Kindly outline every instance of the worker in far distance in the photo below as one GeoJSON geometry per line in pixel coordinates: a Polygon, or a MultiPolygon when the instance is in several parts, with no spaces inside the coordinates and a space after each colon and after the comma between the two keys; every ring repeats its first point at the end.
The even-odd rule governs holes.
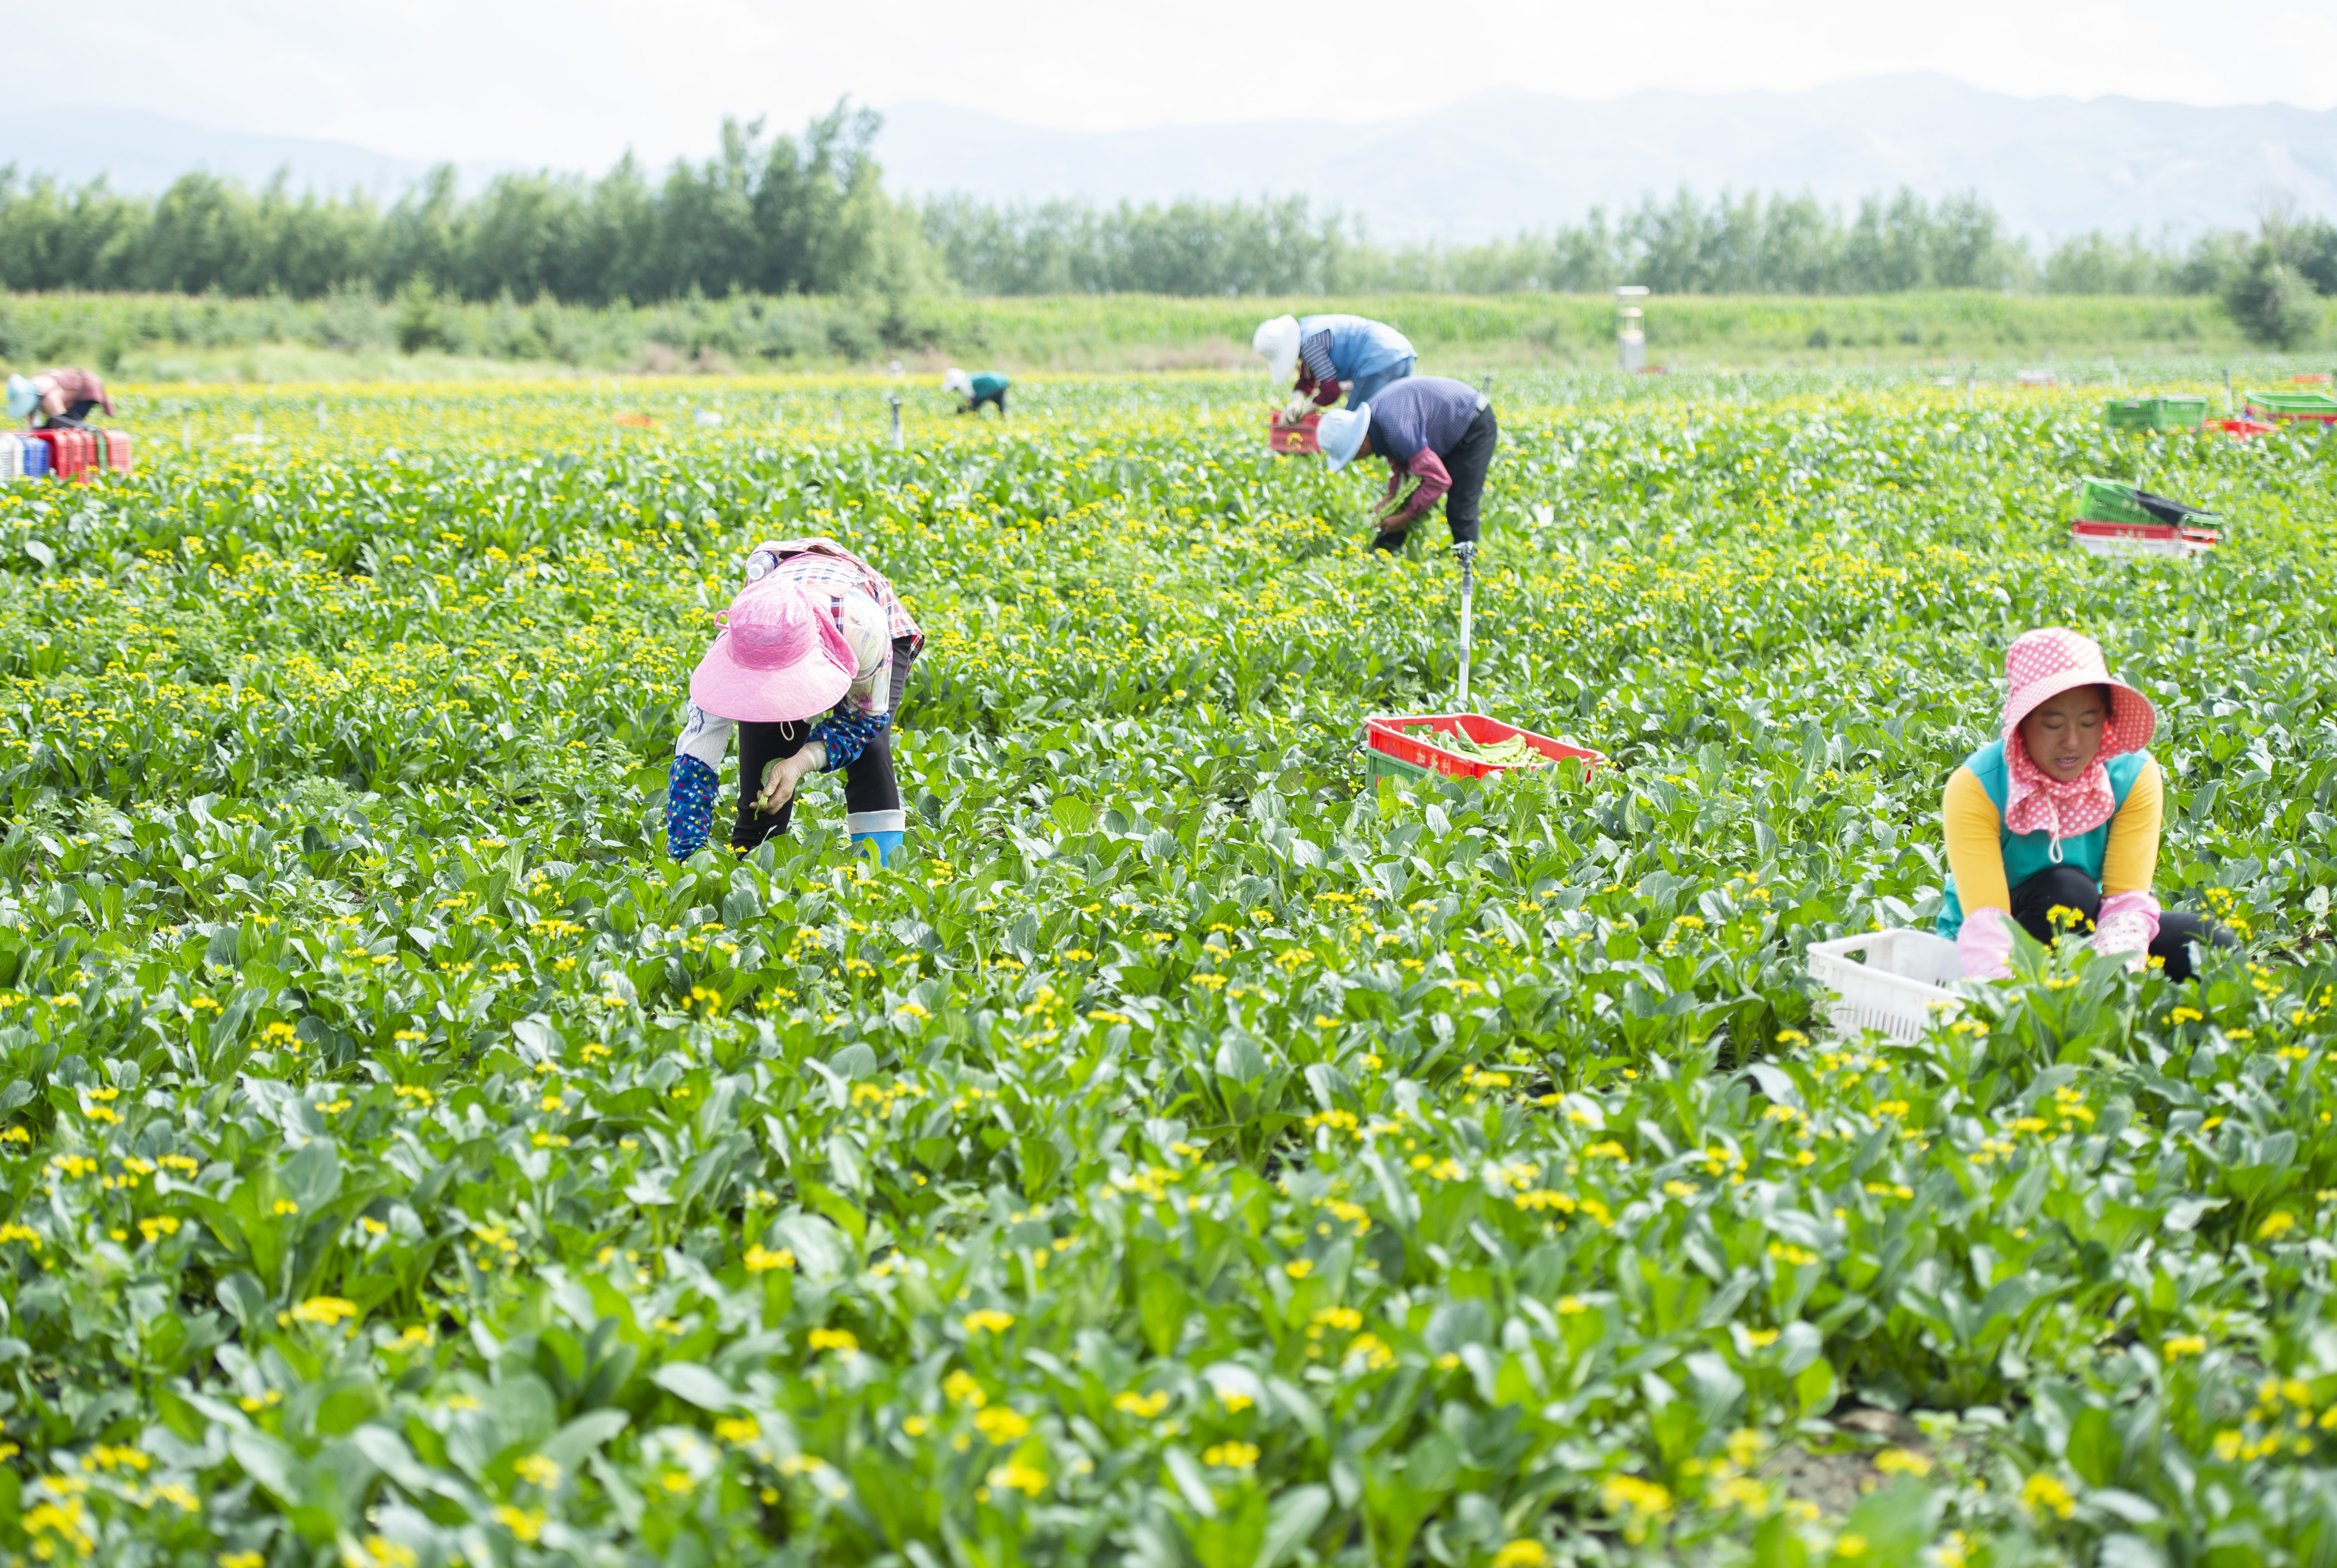
{"type": "Polygon", "coordinates": [[[984,403],[994,404],[1002,420],[1007,413],[1006,395],[1011,385],[1009,378],[992,371],[971,375],[962,369],[953,366],[944,371],[944,389],[955,392],[966,400],[957,412],[976,414],[984,403]]]}
{"type": "Polygon", "coordinates": [[[1416,361],[1414,347],[1402,334],[1385,324],[1352,315],[1332,314],[1296,317],[1286,315],[1263,322],[1254,334],[1253,348],[1268,361],[1270,375],[1277,382],[1296,375],[1295,388],[1282,413],[1285,424],[1295,424],[1315,406],[1327,407],[1337,402],[1344,386],[1349,411],[1359,409],[1389,385],[1413,375],[1416,361]]]}
{"type": "Polygon", "coordinates": [[[31,377],[13,374],[7,380],[6,404],[9,418],[26,421],[38,413],[37,428],[84,428],[90,413],[101,406],[109,417],[116,413],[99,375],[83,369],[57,367],[31,377]]]}
{"type": "Polygon", "coordinates": [[[1385,499],[1374,511],[1374,550],[1400,550],[1413,522],[1443,498],[1453,544],[1473,546],[1479,534],[1481,496],[1498,443],[1498,424],[1488,396],[1462,382],[1444,377],[1412,376],[1387,385],[1371,401],[1352,411],[1333,410],[1322,417],[1317,431],[1318,444],[1334,472],[1361,455],[1384,456],[1391,469],[1385,499]]]}
{"type": "Polygon", "coordinates": [[[845,772],[846,827],[855,845],[872,844],[881,865],[899,858],[905,824],[888,735],[924,637],[887,579],[833,539],[811,538],[760,543],[748,560],[748,579],[724,616],[724,628],[691,676],[684,725],[674,749],[667,808],[668,852],[685,862],[711,836],[719,774],[736,730],[739,742],[739,788],[729,847],[741,853],[787,830],[799,784],[812,772],[845,772]]]}
{"type": "Polygon", "coordinates": [[[2152,891],[2163,818],[2163,774],[2146,747],[2156,728],[2155,710],[2140,691],[2110,677],[2098,644],[2073,629],[2046,628],[2024,632],[2007,650],[2008,691],[1996,739],[1971,755],[1951,775],[1941,801],[1945,845],[1951,873],[1935,930],[1955,941],[1966,979],[2007,979],[2016,925],[2049,946],[2071,930],[2088,934],[2095,951],[2126,956],[2131,967],[2161,966],[2170,981],[2192,977],[2196,945],[2235,946],[2234,934],[2195,915],[2162,911],[2152,891]]]}

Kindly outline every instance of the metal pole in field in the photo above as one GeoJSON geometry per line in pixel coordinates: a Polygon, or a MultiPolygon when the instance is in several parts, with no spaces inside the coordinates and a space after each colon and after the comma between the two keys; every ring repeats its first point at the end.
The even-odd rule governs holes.
{"type": "Polygon", "coordinates": [[[893,448],[897,451],[904,449],[904,440],[902,418],[902,400],[895,392],[889,396],[891,418],[891,433],[893,448]]]}
{"type": "Polygon", "coordinates": [[[2223,373],[2226,404],[2226,417],[2234,417],[2235,412],[2230,371],[2227,366],[2223,373]]]}
{"type": "Polygon", "coordinates": [[[1452,545],[1453,553],[1462,568],[1459,622],[1459,679],[1458,706],[1461,712],[1470,712],[1470,685],[1472,623],[1473,558],[1475,541],[1461,541],[1452,545]]]}

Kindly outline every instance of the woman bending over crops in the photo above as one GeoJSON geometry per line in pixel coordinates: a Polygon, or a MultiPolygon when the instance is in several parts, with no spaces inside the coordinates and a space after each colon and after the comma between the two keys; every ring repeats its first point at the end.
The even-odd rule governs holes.
{"type": "Polygon", "coordinates": [[[819,538],[763,543],[750,558],[749,579],[724,616],[725,627],[690,678],[690,703],[671,765],[667,815],[668,848],[676,859],[687,859],[709,842],[720,766],[736,729],[740,749],[739,799],[729,841],[734,851],[748,851],[789,826],[797,785],[809,773],[844,771],[847,829],[855,843],[874,843],[881,864],[899,852],[905,826],[887,733],[924,638],[888,581],[835,541],[819,538]]]}
{"type": "Polygon", "coordinates": [[[1372,400],[1384,387],[1413,374],[1417,360],[1413,345],[1399,331],[1383,323],[1352,315],[1328,314],[1298,317],[1286,315],[1263,322],[1254,335],[1254,350],[1268,361],[1270,375],[1277,382],[1296,376],[1295,387],[1282,412],[1286,423],[1295,423],[1315,407],[1335,404],[1345,385],[1351,412],[1372,400]]]}
{"type": "Polygon", "coordinates": [[[57,367],[28,378],[20,375],[10,375],[6,385],[6,407],[12,419],[30,419],[37,413],[41,428],[83,428],[91,413],[100,408],[110,417],[116,412],[100,375],[77,368],[57,367]]]}
{"type": "Polygon", "coordinates": [[[1351,412],[1335,411],[1324,416],[1317,428],[1318,445],[1335,472],[1360,455],[1385,456],[1391,470],[1385,499],[1374,513],[1375,550],[1400,550],[1413,524],[1442,497],[1454,545],[1472,544],[1478,539],[1481,495],[1498,442],[1498,424],[1487,395],[1457,380],[1433,376],[1407,378],[1384,389],[1373,401],[1351,412]]]}
{"type": "Polygon", "coordinates": [[[2155,729],[2155,710],[2139,691],[2108,676],[2099,645],[2073,630],[2049,628],[2026,632],[2007,651],[2008,687],[2000,739],[1976,752],[1950,777],[1941,809],[1951,873],[1937,930],[1955,940],[1967,979],[2007,977],[2014,922],[2048,945],[2071,925],[2091,931],[2094,950],[2162,964],[2170,979],[2191,977],[2194,942],[2234,945],[2232,934],[2194,915],[2163,911],[2151,891],[2163,822],[2160,768],[2145,748],[2155,729]]]}
{"type": "Polygon", "coordinates": [[[1007,413],[1006,398],[1012,384],[1008,378],[993,371],[972,375],[953,365],[945,370],[943,383],[944,390],[956,393],[962,400],[958,413],[977,414],[984,403],[993,404],[1002,420],[1007,413]]]}

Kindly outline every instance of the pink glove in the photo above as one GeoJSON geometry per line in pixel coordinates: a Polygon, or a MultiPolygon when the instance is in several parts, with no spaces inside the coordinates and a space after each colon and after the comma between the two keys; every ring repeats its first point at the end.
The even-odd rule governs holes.
{"type": "Polygon", "coordinates": [[[1983,908],[1969,911],[1955,940],[1965,979],[1985,980],[2011,978],[2008,960],[2013,945],[2008,912],[1993,908],[1983,908]]]}
{"type": "Polygon", "coordinates": [[[2137,973],[2144,968],[2150,944],[2158,937],[2162,909],[2153,894],[2146,891],[2112,895],[2103,901],[2090,945],[2095,952],[2107,955],[2129,955],[2127,968],[2137,973]]]}

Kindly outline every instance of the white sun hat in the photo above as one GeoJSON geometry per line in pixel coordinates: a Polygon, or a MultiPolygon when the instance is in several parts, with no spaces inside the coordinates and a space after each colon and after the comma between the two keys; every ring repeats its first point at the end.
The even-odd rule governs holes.
{"type": "Polygon", "coordinates": [[[1370,404],[1351,411],[1335,409],[1324,414],[1318,422],[1316,433],[1319,449],[1326,458],[1330,471],[1335,472],[1342,469],[1356,456],[1370,425],[1370,404]]]}
{"type": "Polygon", "coordinates": [[[1300,345],[1300,326],[1294,316],[1284,315],[1261,323],[1253,336],[1253,349],[1267,360],[1270,375],[1276,380],[1290,379],[1296,372],[1300,345]]]}
{"type": "Polygon", "coordinates": [[[944,389],[969,396],[973,395],[971,376],[961,368],[953,366],[944,371],[943,381],[944,389]]]}

